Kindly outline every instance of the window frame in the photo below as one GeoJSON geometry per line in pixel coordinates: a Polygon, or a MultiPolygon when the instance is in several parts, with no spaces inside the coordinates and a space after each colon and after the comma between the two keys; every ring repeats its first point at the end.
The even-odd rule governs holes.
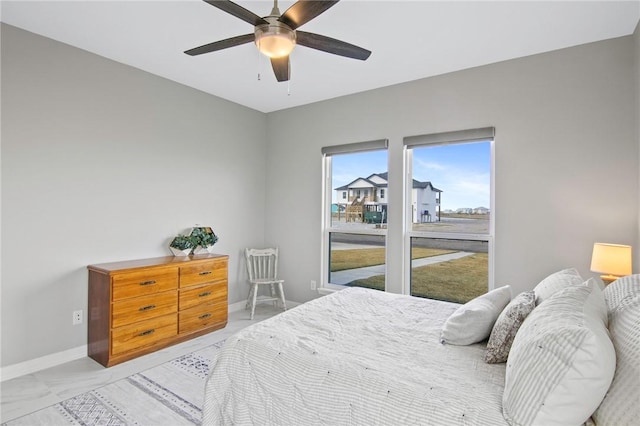
{"type": "Polygon", "coordinates": [[[330,283],[329,280],[331,233],[349,234],[356,235],[373,235],[384,236],[385,242],[385,292],[388,272],[386,266],[388,264],[387,237],[387,228],[373,229],[351,229],[347,230],[332,227],[331,206],[333,202],[332,197],[333,193],[332,176],[332,156],[342,154],[356,154],[360,152],[385,150],[387,157],[387,169],[389,164],[388,138],[371,141],[324,147],[322,149],[323,158],[322,177],[322,191],[323,197],[321,205],[321,265],[319,286],[317,288],[318,293],[325,294],[340,290],[345,288],[344,286],[330,283]]]}
{"type": "Polygon", "coordinates": [[[451,239],[460,240],[487,241],[488,246],[488,291],[495,289],[495,141],[495,128],[491,128],[476,129],[404,138],[403,156],[405,176],[403,184],[405,189],[403,199],[404,219],[403,264],[404,277],[402,285],[403,294],[411,295],[411,265],[412,261],[411,250],[411,238],[451,239]],[[490,145],[490,203],[489,234],[455,233],[451,232],[413,231],[412,210],[413,148],[451,144],[479,142],[489,141],[490,145]]]}

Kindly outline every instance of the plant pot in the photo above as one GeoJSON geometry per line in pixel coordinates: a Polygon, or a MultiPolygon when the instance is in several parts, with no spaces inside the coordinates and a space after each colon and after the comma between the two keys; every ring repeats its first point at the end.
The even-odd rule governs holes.
{"type": "Polygon", "coordinates": [[[192,252],[196,255],[201,254],[209,254],[213,253],[213,245],[205,247],[198,245],[194,250],[194,252],[192,252]]]}
{"type": "Polygon", "coordinates": [[[189,256],[191,253],[191,248],[181,250],[173,247],[169,247],[171,251],[174,256],[189,256]]]}

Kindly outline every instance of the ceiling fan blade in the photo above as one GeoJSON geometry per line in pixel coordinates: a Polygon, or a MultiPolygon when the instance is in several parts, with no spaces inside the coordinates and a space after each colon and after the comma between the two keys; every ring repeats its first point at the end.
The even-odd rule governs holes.
{"type": "Polygon", "coordinates": [[[269,24],[266,20],[250,11],[228,0],[203,0],[207,3],[236,17],[254,26],[262,24],[269,24]]]}
{"type": "Polygon", "coordinates": [[[271,62],[274,73],[278,82],[288,81],[290,77],[290,65],[289,56],[278,58],[271,58],[271,62]]]}
{"type": "Polygon", "coordinates": [[[252,42],[256,39],[254,34],[246,34],[244,35],[238,36],[227,39],[214,42],[190,49],[184,52],[185,53],[192,56],[203,54],[228,48],[252,42]]]}
{"type": "Polygon", "coordinates": [[[293,29],[295,29],[313,19],[337,3],[340,0],[299,0],[286,10],[277,20],[281,22],[293,29]]]}
{"type": "Polygon", "coordinates": [[[317,34],[300,31],[296,31],[297,39],[296,43],[300,45],[338,55],[354,59],[365,60],[370,56],[371,51],[362,48],[339,40],[317,34]]]}

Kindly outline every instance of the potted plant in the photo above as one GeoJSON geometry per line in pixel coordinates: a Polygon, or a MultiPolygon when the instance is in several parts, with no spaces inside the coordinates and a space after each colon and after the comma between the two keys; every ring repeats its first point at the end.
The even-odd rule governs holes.
{"type": "Polygon", "coordinates": [[[178,235],[171,242],[169,247],[172,252],[175,256],[186,256],[190,255],[192,251],[196,246],[197,244],[194,238],[190,236],[178,235]]]}
{"type": "Polygon", "coordinates": [[[191,231],[190,236],[194,241],[196,245],[193,254],[207,254],[213,252],[213,245],[218,241],[218,237],[216,235],[210,227],[194,227],[191,231]]]}

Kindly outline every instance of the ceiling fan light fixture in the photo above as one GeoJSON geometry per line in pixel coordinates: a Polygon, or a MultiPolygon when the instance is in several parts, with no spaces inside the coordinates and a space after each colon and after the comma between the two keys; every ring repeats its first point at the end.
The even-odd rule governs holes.
{"type": "Polygon", "coordinates": [[[296,45],[296,36],[295,31],[280,23],[272,23],[270,24],[257,26],[255,30],[255,44],[260,52],[270,58],[281,58],[289,55],[296,45]]]}

